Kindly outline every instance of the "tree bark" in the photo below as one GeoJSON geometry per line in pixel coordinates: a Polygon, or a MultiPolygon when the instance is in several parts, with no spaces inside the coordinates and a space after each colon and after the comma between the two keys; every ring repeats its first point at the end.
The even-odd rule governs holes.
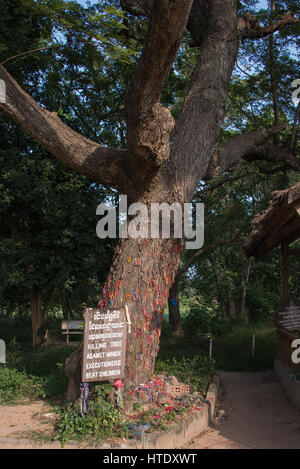
{"type": "Polygon", "coordinates": [[[38,287],[33,287],[31,294],[31,309],[32,331],[32,343],[34,348],[40,345],[43,339],[39,334],[39,330],[43,327],[47,320],[49,307],[56,287],[52,287],[48,293],[45,299],[43,307],[42,306],[42,292],[38,287]]]}
{"type": "Polygon", "coordinates": [[[48,317],[48,313],[51,302],[55,291],[55,287],[52,287],[49,291],[45,299],[43,307],[42,318],[42,324],[43,326],[46,322],[48,317]]]}
{"type": "Polygon", "coordinates": [[[150,174],[170,157],[169,142],[171,133],[174,127],[174,120],[169,110],[160,104],[160,97],[177,53],[188,19],[193,0],[161,0],[154,2],[151,16],[147,40],[138,65],[127,90],[125,102],[126,108],[128,133],[127,134],[127,144],[132,165],[140,179],[143,174],[149,179],[150,174]]]}
{"type": "Polygon", "coordinates": [[[167,239],[138,240],[130,239],[123,239],[117,247],[110,272],[99,302],[99,307],[110,307],[115,308],[128,306],[132,325],[131,332],[128,336],[126,363],[125,384],[127,388],[132,384],[146,382],[153,374],[156,356],[159,349],[159,340],[161,332],[161,325],[164,308],[169,295],[169,290],[174,280],[180,261],[180,247],[177,240],[167,239]]]}

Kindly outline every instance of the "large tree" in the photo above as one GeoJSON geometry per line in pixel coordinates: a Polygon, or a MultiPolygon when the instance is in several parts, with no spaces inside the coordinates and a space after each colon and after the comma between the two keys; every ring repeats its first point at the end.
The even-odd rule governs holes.
{"type": "MultiPolygon", "coordinates": [[[[243,158],[249,160],[261,159],[284,160],[285,164],[294,169],[299,169],[299,162],[290,150],[270,142],[268,137],[282,130],[282,125],[239,136],[218,148],[220,131],[224,118],[229,85],[241,42],[264,37],[298,21],[289,12],[266,26],[260,26],[253,14],[238,15],[238,1],[232,0],[121,0],[121,5],[134,24],[134,17],[148,18],[148,29],[141,56],[129,83],[124,100],[127,131],[127,149],[110,148],[88,139],[68,126],[54,113],[38,105],[16,82],[2,65],[0,69],[0,78],[6,83],[7,101],[0,105],[0,109],[20,125],[49,152],[64,163],[94,181],[114,188],[128,196],[129,202],[143,202],[149,207],[152,202],[183,203],[191,201],[200,180],[212,177],[229,169],[243,158]],[[192,46],[197,49],[197,61],[176,122],[168,108],[162,106],[160,99],[186,30],[190,36],[192,46]]],[[[159,345],[162,312],[179,265],[181,246],[176,239],[148,239],[122,239],[119,243],[102,295],[101,305],[122,306],[127,303],[130,311],[132,331],[128,338],[126,366],[126,385],[145,382],[152,374],[159,345]]]]}

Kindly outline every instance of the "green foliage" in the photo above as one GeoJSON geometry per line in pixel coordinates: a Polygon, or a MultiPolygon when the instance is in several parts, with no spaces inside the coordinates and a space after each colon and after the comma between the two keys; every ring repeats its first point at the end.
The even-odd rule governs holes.
{"type": "Polygon", "coordinates": [[[19,371],[16,369],[11,369],[4,365],[0,365],[0,404],[18,404],[29,399],[40,397],[43,397],[43,384],[42,380],[34,376],[29,375],[24,371],[19,371]]]}
{"type": "MultiPolygon", "coordinates": [[[[274,249],[258,260],[253,259],[250,268],[248,280],[245,276],[247,261],[243,248],[243,244],[251,232],[251,222],[256,215],[266,209],[269,205],[273,191],[291,186],[299,180],[299,175],[291,173],[284,175],[279,173],[267,178],[262,179],[253,166],[251,174],[247,174],[247,178],[243,178],[243,172],[247,169],[243,166],[232,175],[238,178],[232,182],[222,185],[215,190],[203,195],[203,200],[205,204],[205,248],[210,245],[217,245],[199,256],[180,282],[181,300],[180,304],[182,312],[183,324],[189,329],[200,326],[203,332],[208,332],[214,329],[221,321],[225,321],[234,317],[239,317],[241,313],[242,296],[245,288],[246,296],[246,314],[249,320],[264,320],[270,318],[273,311],[280,305],[281,298],[281,255],[280,248],[274,249]],[[227,243],[218,247],[218,243],[227,243]]],[[[290,279],[290,292],[296,303],[299,298],[299,285],[297,273],[299,269],[299,262],[294,255],[291,260],[290,279]]],[[[183,265],[194,253],[184,252],[183,265]]],[[[210,184],[218,183],[218,179],[210,184]]]]}
{"type": "Polygon", "coordinates": [[[212,300],[204,298],[203,296],[197,295],[188,298],[185,303],[189,306],[189,313],[185,317],[183,321],[183,327],[188,330],[192,330],[195,328],[200,328],[204,332],[211,332],[214,324],[222,321],[222,309],[220,305],[217,300],[212,300]]]}
{"type": "MultiPolygon", "coordinates": [[[[1,262],[0,279],[0,301],[2,313],[9,315],[20,312],[24,315],[30,310],[30,298],[32,289],[37,288],[41,291],[43,305],[53,290],[51,309],[60,308],[64,315],[80,315],[84,305],[97,304],[100,285],[104,282],[111,260],[114,241],[100,241],[95,234],[97,204],[109,198],[114,200],[115,194],[89,181],[50,157],[27,135],[1,114],[0,119],[0,165],[1,169],[0,188],[2,196],[0,204],[0,258],[1,262]]],[[[99,115],[109,113],[115,104],[115,92],[120,92],[120,81],[124,83],[122,59],[106,60],[119,45],[116,38],[110,47],[99,48],[94,36],[102,31],[105,37],[117,29],[121,19],[114,23],[117,10],[105,12],[103,6],[84,8],[75,2],[54,1],[46,2],[36,2],[32,0],[13,0],[7,12],[7,2],[0,2],[3,14],[0,20],[0,43],[6,45],[1,48],[3,60],[16,57],[6,63],[7,68],[25,89],[41,104],[55,111],[76,130],[104,144],[120,145],[119,130],[120,113],[118,109],[114,124],[106,125],[105,120],[99,134],[99,115]],[[17,58],[18,54],[35,49],[47,45],[47,49],[17,58]],[[104,97],[99,102],[100,90],[104,97]],[[78,93],[73,89],[81,89],[83,93],[78,93]],[[72,81],[67,77],[69,72],[72,76],[72,81]]]]}
{"type": "Polygon", "coordinates": [[[14,340],[18,343],[23,345],[30,343],[31,339],[31,323],[30,318],[26,317],[26,318],[19,317],[18,319],[14,318],[6,318],[0,317],[0,334],[2,339],[9,343],[14,340]]]}
{"type": "Polygon", "coordinates": [[[161,346],[157,361],[157,372],[167,372],[174,375],[184,382],[198,386],[203,390],[214,370],[241,371],[263,371],[273,368],[273,362],[276,355],[276,346],[277,340],[275,327],[265,322],[252,322],[248,323],[238,318],[230,321],[224,321],[216,325],[211,334],[205,334],[199,329],[186,330],[184,337],[175,339],[167,335],[162,336],[161,346]],[[212,337],[212,360],[209,359],[209,345],[210,337],[212,337]],[[252,357],[252,339],[255,333],[255,353],[252,357]]]}
{"type": "Polygon", "coordinates": [[[247,294],[247,304],[251,309],[252,313],[251,318],[256,321],[260,320],[262,321],[268,319],[278,306],[278,297],[280,293],[280,284],[279,282],[275,291],[267,289],[265,284],[260,282],[259,283],[251,282],[248,287],[247,294]]]}
{"type": "Polygon", "coordinates": [[[118,410],[112,407],[107,395],[107,389],[97,386],[96,396],[89,402],[89,413],[84,418],[80,415],[78,406],[68,405],[69,406],[59,408],[60,417],[55,430],[55,440],[59,440],[63,447],[69,440],[83,440],[88,438],[90,442],[93,441],[99,441],[110,438],[123,437],[127,436],[127,428],[124,419],[118,410]]]}
{"type": "Polygon", "coordinates": [[[0,367],[0,399],[1,403],[15,403],[40,398],[47,398],[61,401],[63,395],[66,389],[67,381],[64,371],[64,367],[65,361],[74,350],[71,346],[44,347],[37,350],[31,350],[28,345],[20,344],[15,338],[7,342],[7,364],[0,367]]]}
{"type": "Polygon", "coordinates": [[[202,355],[193,355],[193,357],[175,357],[170,353],[170,358],[165,358],[163,359],[159,356],[156,362],[156,374],[165,372],[169,375],[175,376],[181,382],[191,385],[194,391],[205,393],[209,380],[214,372],[214,361],[202,355]]]}
{"type": "Polygon", "coordinates": [[[273,362],[276,355],[276,346],[277,338],[275,328],[262,323],[256,324],[241,324],[231,324],[230,330],[216,337],[213,342],[213,356],[216,362],[217,369],[232,371],[264,371],[273,368],[273,362]],[[254,356],[252,356],[252,337],[255,333],[255,349],[254,356]]]}

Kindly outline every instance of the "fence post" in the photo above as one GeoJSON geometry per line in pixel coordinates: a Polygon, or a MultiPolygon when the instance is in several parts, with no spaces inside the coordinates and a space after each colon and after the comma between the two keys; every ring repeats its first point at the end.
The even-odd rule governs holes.
{"type": "Polygon", "coordinates": [[[212,338],[210,338],[209,347],[209,358],[212,359],[212,338]]]}
{"type": "Polygon", "coordinates": [[[252,356],[254,356],[255,348],[255,334],[253,334],[252,339],[252,356]]]}

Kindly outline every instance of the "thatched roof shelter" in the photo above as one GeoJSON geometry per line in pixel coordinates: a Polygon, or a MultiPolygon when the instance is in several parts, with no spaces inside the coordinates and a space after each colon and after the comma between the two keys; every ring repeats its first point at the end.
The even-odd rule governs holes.
{"type": "Polygon", "coordinates": [[[288,245],[300,237],[300,181],[299,183],[285,190],[277,191],[273,193],[273,198],[268,208],[262,213],[257,216],[252,222],[253,229],[251,234],[244,244],[244,249],[247,257],[260,257],[272,249],[280,243],[288,245]]]}
{"type": "Polygon", "coordinates": [[[292,302],[289,293],[289,257],[300,255],[300,249],[291,249],[290,244],[298,238],[300,238],[300,182],[288,189],[274,192],[273,197],[268,208],[254,219],[252,223],[253,228],[250,236],[246,241],[244,245],[245,254],[249,257],[253,256],[258,258],[280,244],[282,248],[281,302],[281,307],[273,313],[273,319],[277,326],[277,351],[276,358],[274,362],[276,372],[280,381],[292,401],[299,406],[299,385],[295,391],[295,386],[294,382],[291,378],[291,373],[296,375],[300,370],[300,365],[292,360],[293,344],[295,339],[300,338],[300,307],[297,300],[298,306],[292,302]]]}

